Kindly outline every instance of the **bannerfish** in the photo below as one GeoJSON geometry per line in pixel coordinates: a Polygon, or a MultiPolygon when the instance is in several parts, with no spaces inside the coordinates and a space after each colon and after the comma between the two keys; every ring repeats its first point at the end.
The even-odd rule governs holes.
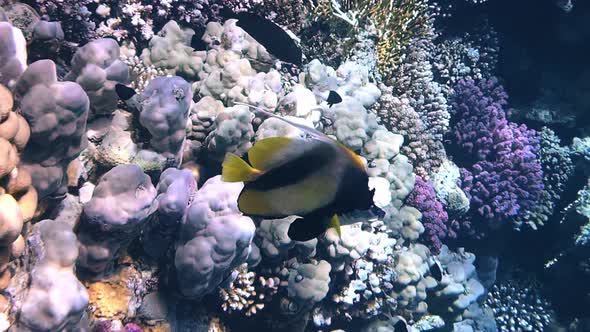
{"type": "Polygon", "coordinates": [[[244,187],[238,198],[238,206],[240,211],[248,216],[277,219],[295,215],[299,217],[289,226],[288,235],[292,240],[305,241],[315,238],[333,226],[340,235],[340,223],[338,215],[358,210],[371,210],[382,218],[385,213],[373,204],[374,190],[370,190],[368,184],[368,175],[360,157],[341,143],[314,129],[293,122],[262,110],[258,109],[268,115],[282,120],[302,130],[306,136],[301,138],[273,137],[263,139],[257,142],[247,153],[248,162],[234,154],[227,154],[222,166],[222,179],[227,182],[244,182],[244,187]]]}
{"type": "Polygon", "coordinates": [[[336,91],[330,90],[327,102],[329,106],[330,107],[335,104],[342,102],[342,98],[341,97],[336,91]]]}
{"type": "Polygon", "coordinates": [[[222,10],[222,14],[227,17],[237,19],[236,25],[244,30],[267,50],[271,54],[280,60],[297,66],[301,66],[302,60],[302,51],[293,38],[283,29],[272,21],[254,14],[246,12],[235,13],[225,6],[222,10]]]}

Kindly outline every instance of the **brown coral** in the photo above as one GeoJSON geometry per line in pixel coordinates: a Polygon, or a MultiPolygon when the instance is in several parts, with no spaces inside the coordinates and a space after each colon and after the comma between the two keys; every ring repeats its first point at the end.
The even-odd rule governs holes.
{"type": "Polygon", "coordinates": [[[18,258],[24,252],[24,239],[21,234],[23,223],[29,221],[33,216],[37,207],[37,194],[31,183],[31,178],[30,174],[18,167],[19,159],[19,152],[23,150],[30,136],[30,129],[28,124],[22,116],[13,111],[14,105],[13,96],[8,89],[0,84],[0,208],[0,290],[4,290],[9,284],[12,273],[8,267],[11,258],[18,258]]]}

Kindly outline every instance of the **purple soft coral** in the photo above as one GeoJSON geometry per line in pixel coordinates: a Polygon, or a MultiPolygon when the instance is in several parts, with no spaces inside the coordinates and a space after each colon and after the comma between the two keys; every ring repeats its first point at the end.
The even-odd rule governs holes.
{"type": "Polygon", "coordinates": [[[447,226],[448,220],[448,216],[441,203],[436,199],[436,195],[432,186],[427,182],[423,180],[421,176],[416,176],[416,182],[413,190],[406,199],[407,204],[416,208],[422,213],[422,222],[426,231],[421,238],[425,243],[434,253],[438,254],[442,246],[442,240],[448,237],[452,238],[457,235],[447,226]]]}
{"type": "Polygon", "coordinates": [[[536,159],[540,144],[540,138],[534,130],[529,130],[523,125],[519,126],[508,121],[502,108],[506,103],[506,94],[494,78],[477,83],[471,80],[463,80],[458,83],[452,100],[455,120],[452,135],[467,169],[462,169],[462,188],[470,196],[472,209],[476,216],[483,217],[491,227],[497,227],[513,220],[522,212],[533,207],[543,191],[541,164],[536,159]]]}

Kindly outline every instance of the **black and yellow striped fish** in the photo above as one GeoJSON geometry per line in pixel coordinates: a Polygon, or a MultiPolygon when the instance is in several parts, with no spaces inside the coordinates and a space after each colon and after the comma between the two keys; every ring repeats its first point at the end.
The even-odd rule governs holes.
{"type": "Polygon", "coordinates": [[[307,136],[303,138],[273,137],[260,140],[248,151],[248,162],[233,154],[228,154],[222,165],[222,179],[227,182],[245,182],[244,187],[238,199],[239,210],[246,215],[276,219],[293,215],[300,216],[290,226],[288,234],[292,240],[305,241],[317,237],[331,227],[335,227],[340,235],[340,224],[338,215],[356,210],[379,210],[378,214],[382,214],[380,209],[376,208],[373,201],[374,191],[368,188],[368,177],[364,164],[358,155],[340,143],[313,129],[265,112],[301,129],[307,136]]]}

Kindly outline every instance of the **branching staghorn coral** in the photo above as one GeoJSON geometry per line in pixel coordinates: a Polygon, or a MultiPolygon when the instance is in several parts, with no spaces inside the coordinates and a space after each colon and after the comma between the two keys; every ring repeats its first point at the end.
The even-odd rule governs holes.
{"type": "Polygon", "coordinates": [[[377,47],[377,54],[378,66],[385,82],[389,81],[403,57],[403,53],[413,38],[424,38],[433,36],[432,23],[432,17],[436,10],[426,0],[323,0],[316,6],[311,6],[312,15],[321,20],[332,15],[346,22],[355,33],[369,25],[375,29],[378,40],[377,47]]]}

